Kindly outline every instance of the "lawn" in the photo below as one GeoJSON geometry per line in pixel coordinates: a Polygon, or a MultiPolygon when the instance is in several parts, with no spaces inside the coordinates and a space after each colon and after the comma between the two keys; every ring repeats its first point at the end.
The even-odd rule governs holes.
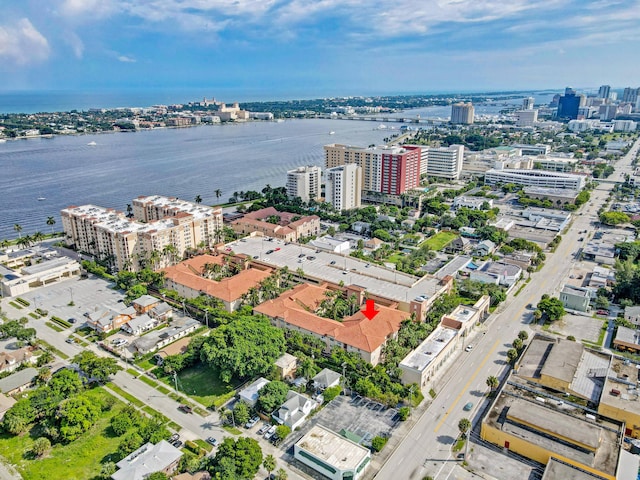
{"type": "MultiPolygon", "coordinates": [[[[201,363],[199,363],[181,371],[178,375],[178,387],[181,392],[191,397],[195,400],[206,406],[215,405],[220,406],[235,394],[235,388],[239,385],[239,381],[231,384],[223,384],[219,379],[217,369],[201,363]]],[[[171,378],[167,377],[162,377],[162,380],[173,387],[173,382],[171,378]]]]}
{"type": "MultiPolygon", "coordinates": [[[[45,458],[35,460],[31,460],[30,451],[35,439],[39,434],[39,427],[34,427],[30,433],[20,436],[13,436],[4,433],[0,434],[0,454],[15,466],[25,480],[47,480],[52,479],[83,480],[95,478],[100,472],[102,463],[109,460],[109,455],[115,452],[122,438],[113,436],[109,428],[110,418],[119,412],[123,406],[122,402],[117,401],[111,410],[104,412],[94,426],[77,440],[67,445],[56,444],[45,458]]],[[[102,389],[95,389],[86,393],[96,398],[110,395],[102,389]]]]}
{"type": "Polygon", "coordinates": [[[429,250],[438,251],[442,250],[445,246],[453,240],[458,237],[458,234],[448,231],[442,231],[424,241],[420,246],[428,246],[429,250]]]}
{"type": "Polygon", "coordinates": [[[400,259],[405,257],[405,254],[404,254],[400,252],[395,252],[397,253],[394,253],[384,260],[387,262],[397,264],[400,259]]]}

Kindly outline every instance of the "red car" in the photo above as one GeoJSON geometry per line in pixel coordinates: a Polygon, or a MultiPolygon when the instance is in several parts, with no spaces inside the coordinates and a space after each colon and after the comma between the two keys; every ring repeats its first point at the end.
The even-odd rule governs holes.
{"type": "Polygon", "coordinates": [[[609,313],[609,311],[605,310],[597,310],[596,314],[597,313],[599,315],[608,315],[609,313]]]}

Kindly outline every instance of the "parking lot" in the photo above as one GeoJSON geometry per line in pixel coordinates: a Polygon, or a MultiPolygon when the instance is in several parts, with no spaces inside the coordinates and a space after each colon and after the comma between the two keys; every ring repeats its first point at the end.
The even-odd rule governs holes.
{"type": "Polygon", "coordinates": [[[375,436],[389,437],[392,431],[399,421],[396,409],[387,407],[375,401],[356,395],[352,398],[348,396],[339,396],[330,402],[308,422],[288,438],[283,448],[288,448],[311,429],[314,425],[319,424],[339,434],[343,429],[363,439],[360,443],[367,447],[375,436]]]}
{"type": "Polygon", "coordinates": [[[572,314],[566,314],[560,321],[554,322],[550,329],[565,336],[571,336],[575,337],[577,341],[586,340],[590,342],[598,342],[600,331],[604,323],[602,318],[593,318],[589,316],[576,315],[572,314]]]}

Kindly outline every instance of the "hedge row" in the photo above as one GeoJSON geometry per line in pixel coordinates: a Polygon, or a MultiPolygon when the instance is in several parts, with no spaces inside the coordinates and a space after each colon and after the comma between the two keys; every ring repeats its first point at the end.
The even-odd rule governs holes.
{"type": "Polygon", "coordinates": [[[66,328],[70,328],[71,327],[71,323],[56,316],[51,316],[50,319],[61,326],[66,328]]]}
{"type": "Polygon", "coordinates": [[[29,302],[26,300],[19,297],[16,297],[15,300],[16,301],[22,305],[26,307],[30,306],[30,302],[29,302]]]}

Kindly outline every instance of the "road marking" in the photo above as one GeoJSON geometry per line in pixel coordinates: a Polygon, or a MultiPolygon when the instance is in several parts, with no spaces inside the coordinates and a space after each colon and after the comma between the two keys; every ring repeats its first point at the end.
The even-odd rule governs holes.
{"type": "Polygon", "coordinates": [[[480,364],[468,381],[464,386],[459,394],[450,406],[449,408],[434,430],[436,434],[452,411],[455,406],[459,401],[466,391],[470,384],[475,378],[479,373],[482,368],[485,364],[491,357],[493,353],[497,348],[501,342],[499,338],[492,347],[490,351],[480,364]]]}

